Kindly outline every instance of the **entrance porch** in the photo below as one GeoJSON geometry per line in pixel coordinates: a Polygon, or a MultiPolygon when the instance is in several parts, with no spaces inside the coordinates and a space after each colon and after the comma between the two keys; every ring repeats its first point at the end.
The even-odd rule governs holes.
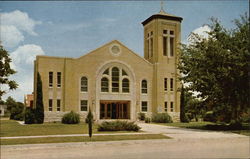
{"type": "Polygon", "coordinates": [[[100,119],[130,119],[130,101],[100,101],[100,119]]]}

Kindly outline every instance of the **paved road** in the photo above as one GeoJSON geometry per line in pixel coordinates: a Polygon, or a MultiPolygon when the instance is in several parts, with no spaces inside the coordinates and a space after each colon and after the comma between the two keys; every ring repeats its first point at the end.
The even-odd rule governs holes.
{"type": "Polygon", "coordinates": [[[146,132],[161,133],[169,135],[174,139],[148,140],[126,141],[94,142],[92,143],[70,143],[50,144],[28,145],[2,146],[1,149],[1,159],[86,159],[84,158],[92,159],[96,158],[109,159],[154,159],[177,158],[250,158],[249,144],[250,138],[245,136],[229,133],[214,132],[183,129],[150,124],[139,124],[146,132]]]}

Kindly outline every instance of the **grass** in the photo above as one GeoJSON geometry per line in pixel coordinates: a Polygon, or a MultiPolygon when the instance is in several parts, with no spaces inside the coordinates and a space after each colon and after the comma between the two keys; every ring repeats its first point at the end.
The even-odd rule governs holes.
{"type": "Polygon", "coordinates": [[[105,141],[109,141],[128,140],[136,140],[155,139],[170,139],[170,137],[165,136],[161,134],[140,134],[136,135],[108,135],[98,136],[94,136],[90,139],[89,137],[56,137],[38,138],[32,138],[14,139],[1,139],[0,142],[1,143],[0,145],[6,145],[25,144],[32,144],[51,143],[56,143],[75,142],[86,142],[105,141]]]}
{"type": "Polygon", "coordinates": [[[229,130],[230,127],[226,125],[222,125],[210,122],[198,122],[182,123],[178,122],[176,123],[163,123],[160,125],[164,125],[177,127],[193,129],[207,130],[218,131],[224,131],[231,132],[244,135],[250,136],[250,123],[243,123],[243,128],[239,130],[229,130]]]}
{"type": "MultiPolygon", "coordinates": [[[[88,125],[85,123],[75,124],[71,124],[53,123],[36,124],[24,125],[20,125],[17,121],[11,120],[0,120],[0,137],[22,136],[28,136],[47,135],[66,134],[87,134],[88,132],[88,125]]],[[[93,133],[105,133],[103,132],[98,132],[97,130],[97,126],[95,123],[93,126],[93,133]]],[[[114,133],[118,133],[129,132],[127,131],[121,131],[117,132],[112,132],[114,133]]],[[[111,132],[106,132],[109,133],[111,132]]]]}

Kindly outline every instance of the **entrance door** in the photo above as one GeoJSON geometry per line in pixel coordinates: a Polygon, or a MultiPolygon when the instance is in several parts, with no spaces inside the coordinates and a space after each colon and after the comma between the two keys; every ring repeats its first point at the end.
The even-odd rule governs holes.
{"type": "Polygon", "coordinates": [[[129,116],[130,113],[129,110],[130,102],[128,101],[101,101],[100,104],[100,119],[127,119],[131,118],[129,116]]]}

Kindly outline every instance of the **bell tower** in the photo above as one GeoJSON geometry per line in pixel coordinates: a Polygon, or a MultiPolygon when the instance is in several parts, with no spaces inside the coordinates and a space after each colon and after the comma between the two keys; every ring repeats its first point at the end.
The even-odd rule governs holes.
{"type": "Polygon", "coordinates": [[[178,60],[178,46],[180,42],[181,36],[181,26],[182,18],[177,16],[172,15],[167,13],[163,10],[163,5],[161,2],[161,8],[160,12],[151,16],[142,22],[144,29],[144,58],[153,64],[154,69],[153,90],[152,89],[153,99],[152,104],[153,112],[168,112],[174,119],[178,120],[180,111],[180,93],[177,89],[180,87],[180,83],[178,79],[179,73],[177,68],[178,60]]]}

